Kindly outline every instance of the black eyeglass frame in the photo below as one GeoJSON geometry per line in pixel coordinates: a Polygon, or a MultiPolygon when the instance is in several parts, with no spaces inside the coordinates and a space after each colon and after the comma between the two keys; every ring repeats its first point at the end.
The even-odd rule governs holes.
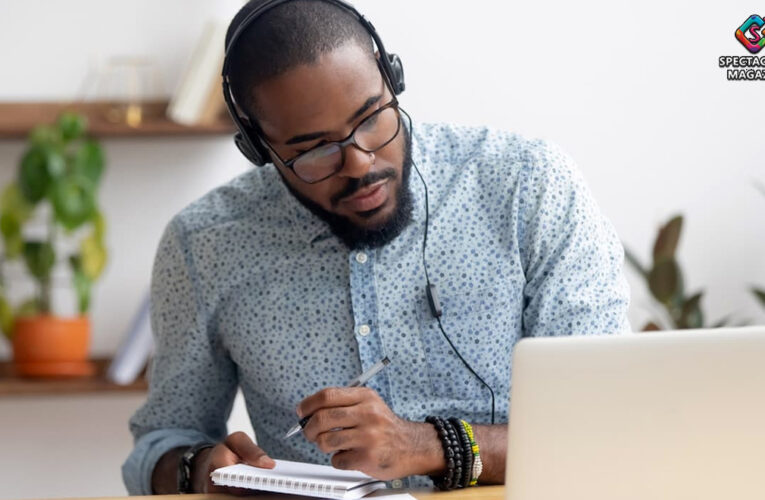
{"type": "Polygon", "coordinates": [[[300,180],[309,184],[314,184],[325,180],[334,175],[342,169],[345,163],[345,150],[347,146],[351,144],[360,150],[369,153],[373,153],[383,148],[392,142],[399,134],[401,130],[401,115],[397,98],[393,95],[392,100],[387,103],[362,120],[355,126],[347,137],[339,141],[333,141],[322,144],[301,153],[290,159],[285,161],[275,150],[265,138],[262,133],[259,133],[261,141],[267,148],[283,166],[291,170],[300,180]],[[319,148],[326,147],[330,145],[336,145],[340,148],[341,160],[338,167],[330,174],[317,180],[309,181],[302,178],[294,169],[294,163],[303,156],[308,154],[319,148]],[[397,116],[397,129],[390,139],[380,146],[372,150],[364,148],[356,142],[355,135],[358,129],[369,120],[378,115],[389,108],[393,108],[396,112],[397,116]]]}

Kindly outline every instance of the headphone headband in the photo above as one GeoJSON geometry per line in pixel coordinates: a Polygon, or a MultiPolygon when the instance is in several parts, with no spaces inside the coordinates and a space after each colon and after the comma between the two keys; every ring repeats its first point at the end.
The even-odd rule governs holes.
{"type": "MultiPolygon", "coordinates": [[[[257,127],[244,123],[243,118],[251,122],[255,121],[248,118],[237,104],[232,92],[229,79],[230,54],[237,41],[251,24],[271,9],[293,0],[268,0],[248,14],[239,24],[226,45],[222,72],[222,83],[225,103],[232,118],[238,130],[234,137],[235,143],[242,153],[254,164],[260,166],[265,165],[270,160],[270,154],[264,144],[264,140],[257,127]]],[[[320,0],[326,3],[331,4],[349,13],[356,18],[372,38],[379,53],[379,62],[384,76],[390,85],[395,95],[402,93],[405,88],[403,68],[401,61],[397,55],[386,52],[382,41],[372,23],[368,20],[349,3],[343,0],[320,0]]]]}

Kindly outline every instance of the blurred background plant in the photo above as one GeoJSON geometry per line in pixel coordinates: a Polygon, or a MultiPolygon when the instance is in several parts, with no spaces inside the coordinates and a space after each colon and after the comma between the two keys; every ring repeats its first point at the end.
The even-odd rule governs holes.
{"type": "MultiPolygon", "coordinates": [[[[660,228],[653,247],[651,266],[644,266],[630,250],[625,249],[626,260],[645,280],[652,297],[659,306],[657,316],[643,327],[643,331],[649,331],[667,329],[688,329],[705,327],[705,317],[701,304],[704,292],[699,291],[690,295],[686,294],[682,270],[676,258],[677,250],[682,232],[683,215],[676,215],[660,228]]],[[[707,327],[714,328],[724,326],[730,321],[727,317],[707,327]]]]}
{"type": "MultiPolygon", "coordinates": [[[[758,287],[752,287],[752,291],[755,296],[763,307],[765,307],[765,289],[758,287]]],[[[755,182],[755,186],[765,197],[765,185],[759,182],[755,182]]]]}
{"type": "Polygon", "coordinates": [[[23,260],[26,270],[35,283],[35,295],[15,307],[11,304],[6,293],[5,281],[0,272],[0,326],[7,337],[11,338],[15,318],[22,316],[42,316],[51,314],[51,275],[57,261],[67,260],[72,272],[72,284],[76,293],[79,313],[84,314],[89,310],[92,284],[102,273],[108,256],[104,242],[105,221],[98,207],[97,192],[104,168],[104,154],[98,142],[86,136],[87,122],[83,116],[73,113],[62,113],[53,125],[39,125],[29,135],[27,148],[21,158],[16,178],[4,188],[0,196],[0,231],[4,245],[4,261],[23,260]],[[24,226],[39,223],[37,215],[42,215],[45,220],[46,229],[43,236],[30,237],[24,226]],[[74,240],[79,249],[57,256],[59,238],[74,240]],[[36,212],[47,204],[48,211],[36,212]]]}

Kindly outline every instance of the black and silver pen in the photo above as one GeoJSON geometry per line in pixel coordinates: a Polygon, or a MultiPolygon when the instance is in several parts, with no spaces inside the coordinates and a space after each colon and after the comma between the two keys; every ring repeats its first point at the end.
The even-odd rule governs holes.
{"type": "MultiPolygon", "coordinates": [[[[365,385],[368,381],[390,363],[389,357],[386,357],[374,365],[368,370],[352,380],[347,385],[347,387],[356,387],[365,385]]],[[[303,418],[293,427],[287,432],[283,439],[286,439],[296,434],[302,430],[308,422],[310,418],[310,415],[303,418]]]]}

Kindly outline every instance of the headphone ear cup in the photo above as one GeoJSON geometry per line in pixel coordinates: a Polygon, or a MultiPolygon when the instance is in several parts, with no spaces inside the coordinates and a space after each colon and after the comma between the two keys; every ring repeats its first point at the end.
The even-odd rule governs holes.
{"type": "Polygon", "coordinates": [[[256,166],[264,166],[267,162],[268,154],[264,154],[263,150],[256,147],[241,130],[234,135],[234,141],[237,147],[246,158],[256,166]]]}
{"type": "Polygon", "coordinates": [[[396,95],[401,94],[405,89],[404,71],[402,62],[398,55],[394,54],[387,54],[389,66],[391,68],[392,72],[391,78],[394,89],[393,89],[396,95]]]}

